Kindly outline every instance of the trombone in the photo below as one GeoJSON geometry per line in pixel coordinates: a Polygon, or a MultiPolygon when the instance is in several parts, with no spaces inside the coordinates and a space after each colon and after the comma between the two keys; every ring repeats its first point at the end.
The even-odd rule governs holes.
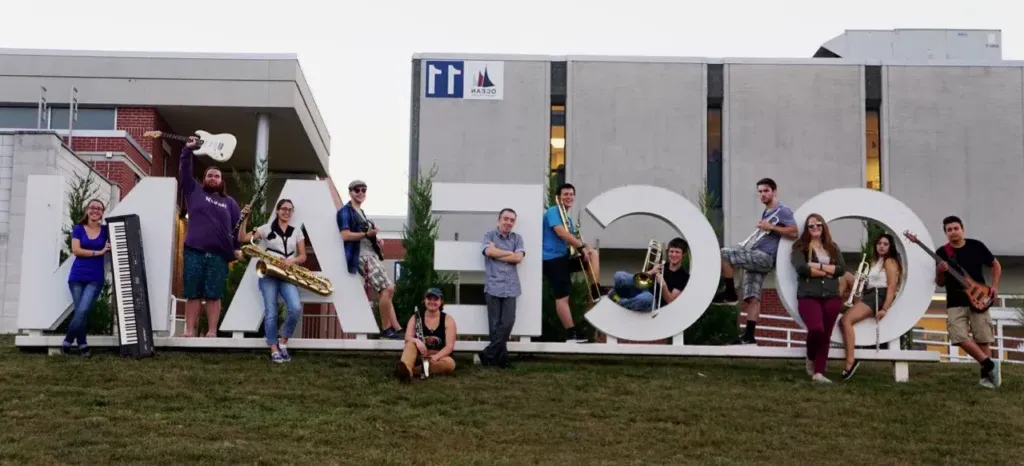
{"type": "MultiPolygon", "coordinates": [[[[588,293],[591,302],[595,302],[601,298],[602,294],[599,281],[590,266],[589,261],[585,259],[581,251],[572,245],[568,245],[570,259],[576,259],[580,261],[581,270],[587,283],[588,293]]],[[[577,222],[575,229],[571,228],[571,222],[567,212],[560,199],[556,199],[556,203],[559,213],[563,228],[582,242],[583,241],[579,222],[577,222]]]]}
{"type": "Polygon", "coordinates": [[[654,281],[652,275],[648,272],[653,265],[662,263],[664,254],[662,244],[653,239],[649,243],[644,263],[641,272],[634,274],[633,279],[635,286],[641,290],[646,290],[651,288],[654,281]]]}
{"type": "Polygon", "coordinates": [[[849,296],[847,300],[844,304],[847,308],[853,306],[855,297],[860,298],[867,283],[867,276],[871,267],[866,261],[867,254],[864,254],[861,261],[858,266],[854,281],[851,287],[849,296]]]}
{"type": "Polygon", "coordinates": [[[663,276],[665,268],[666,258],[665,249],[662,244],[652,239],[649,244],[647,261],[645,259],[644,272],[634,275],[634,282],[639,288],[640,284],[636,281],[639,275],[642,279],[645,275],[650,283],[646,286],[653,286],[651,292],[653,297],[651,311],[651,319],[655,318],[660,311],[661,306],[660,302],[662,298],[664,286],[659,283],[647,271],[649,262],[651,265],[656,264],[661,265],[659,275],[663,276]]]}

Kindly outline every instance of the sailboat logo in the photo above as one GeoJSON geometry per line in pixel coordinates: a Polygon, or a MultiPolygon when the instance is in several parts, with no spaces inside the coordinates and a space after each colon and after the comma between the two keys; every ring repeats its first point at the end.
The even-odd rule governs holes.
{"type": "Polygon", "coordinates": [[[485,66],[483,70],[477,73],[476,82],[477,80],[477,87],[486,88],[491,88],[495,86],[489,77],[487,68],[485,66]]]}

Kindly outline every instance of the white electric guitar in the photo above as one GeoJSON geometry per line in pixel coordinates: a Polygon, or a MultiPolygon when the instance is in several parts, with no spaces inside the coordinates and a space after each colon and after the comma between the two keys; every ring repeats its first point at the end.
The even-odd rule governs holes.
{"type": "MultiPolygon", "coordinates": [[[[195,134],[199,139],[199,146],[192,152],[196,155],[207,156],[218,162],[225,162],[230,159],[237,144],[237,140],[235,136],[227,133],[219,134],[212,134],[198,129],[195,134]]],[[[143,134],[143,137],[154,138],[164,138],[187,142],[189,137],[165,133],[160,131],[148,131],[143,134]]]]}

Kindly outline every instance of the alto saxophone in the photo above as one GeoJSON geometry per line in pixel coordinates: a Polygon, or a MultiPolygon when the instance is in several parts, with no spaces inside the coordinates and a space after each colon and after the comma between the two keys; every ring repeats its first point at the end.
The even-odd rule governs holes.
{"type": "Polygon", "coordinates": [[[241,250],[247,256],[259,259],[256,265],[257,276],[261,278],[268,275],[288,282],[322,296],[330,296],[333,292],[333,284],[326,278],[318,275],[306,268],[295,264],[288,265],[280,258],[261,249],[255,242],[254,237],[248,245],[243,246],[241,250]]]}

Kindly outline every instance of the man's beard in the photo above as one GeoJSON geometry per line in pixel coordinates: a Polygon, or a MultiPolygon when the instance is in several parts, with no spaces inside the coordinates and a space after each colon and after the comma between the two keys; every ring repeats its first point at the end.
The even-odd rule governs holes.
{"type": "Polygon", "coordinates": [[[220,184],[212,185],[208,183],[204,183],[203,185],[203,189],[206,193],[211,194],[218,193],[218,195],[221,191],[221,186],[220,184]]]}

